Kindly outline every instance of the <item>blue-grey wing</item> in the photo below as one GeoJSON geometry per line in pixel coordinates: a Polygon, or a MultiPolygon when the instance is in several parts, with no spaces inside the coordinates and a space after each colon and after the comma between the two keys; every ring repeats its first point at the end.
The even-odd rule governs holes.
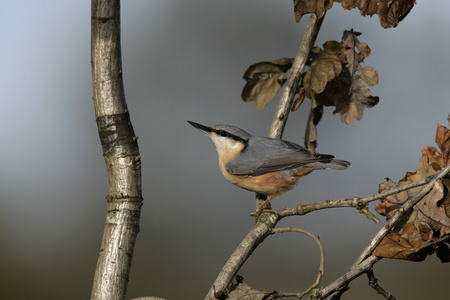
{"type": "MultiPolygon", "coordinates": [[[[343,162],[341,161],[333,161],[334,156],[330,155],[324,155],[312,152],[305,148],[297,144],[283,140],[260,137],[252,137],[248,142],[247,147],[233,160],[227,165],[227,169],[231,174],[239,176],[256,176],[271,172],[298,168],[307,165],[316,164],[318,168],[333,168],[333,166],[324,166],[330,162],[343,162]]],[[[345,169],[349,164],[345,161],[344,166],[340,163],[341,168],[345,169]]]]}

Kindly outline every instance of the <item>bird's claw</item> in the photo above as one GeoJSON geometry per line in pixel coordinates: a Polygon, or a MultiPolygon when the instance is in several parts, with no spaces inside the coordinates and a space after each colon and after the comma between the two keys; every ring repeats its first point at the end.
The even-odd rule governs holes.
{"type": "Polygon", "coordinates": [[[250,214],[250,216],[254,216],[256,221],[259,218],[262,213],[268,213],[277,214],[277,211],[271,209],[261,208],[261,207],[259,208],[254,212],[250,214]]]}

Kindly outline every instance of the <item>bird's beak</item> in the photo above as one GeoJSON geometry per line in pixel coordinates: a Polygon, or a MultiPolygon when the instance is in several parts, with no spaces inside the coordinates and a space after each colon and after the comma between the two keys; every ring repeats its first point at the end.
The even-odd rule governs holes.
{"type": "Polygon", "coordinates": [[[207,135],[208,135],[212,132],[212,128],[210,127],[205,126],[191,121],[188,121],[189,125],[190,124],[197,129],[207,135]]]}

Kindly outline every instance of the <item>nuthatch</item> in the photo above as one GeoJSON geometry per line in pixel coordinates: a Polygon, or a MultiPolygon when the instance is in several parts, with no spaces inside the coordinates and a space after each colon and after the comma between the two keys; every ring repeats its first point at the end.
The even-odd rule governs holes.
{"type": "Polygon", "coordinates": [[[289,190],[293,189],[299,178],[317,169],[329,169],[344,170],[351,164],[347,161],[337,160],[331,155],[315,153],[295,143],[283,140],[265,137],[254,136],[235,126],[219,125],[209,127],[193,122],[187,121],[193,126],[208,136],[214,144],[218,154],[220,170],[225,178],[232,183],[244,189],[258,193],[258,197],[267,203],[275,197],[289,190]]]}

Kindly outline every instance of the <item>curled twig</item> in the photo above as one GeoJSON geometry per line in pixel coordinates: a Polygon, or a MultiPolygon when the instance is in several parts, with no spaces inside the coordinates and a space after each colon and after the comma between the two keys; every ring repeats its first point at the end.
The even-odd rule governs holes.
{"type": "Polygon", "coordinates": [[[301,298],[319,285],[322,277],[324,274],[325,267],[324,252],[323,247],[320,241],[319,237],[305,230],[297,228],[293,228],[291,227],[289,228],[278,228],[272,229],[272,233],[294,232],[298,232],[306,235],[312,238],[316,242],[319,247],[320,255],[321,259],[320,260],[320,264],[319,268],[318,275],[315,282],[308,288],[304,291],[297,293],[288,293],[282,292],[282,296],[287,297],[295,296],[300,299],[301,298]]]}

